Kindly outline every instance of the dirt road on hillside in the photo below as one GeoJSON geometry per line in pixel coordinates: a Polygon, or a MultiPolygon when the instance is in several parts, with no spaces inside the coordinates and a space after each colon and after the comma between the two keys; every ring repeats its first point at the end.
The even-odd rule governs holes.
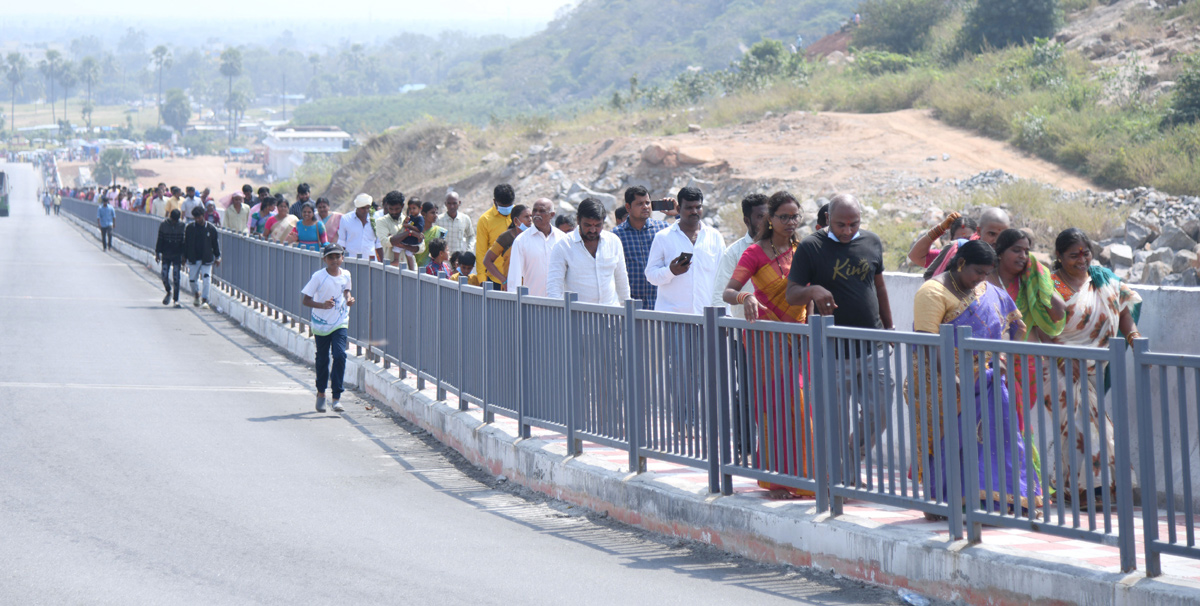
{"type": "Polygon", "coordinates": [[[926,110],[905,110],[880,114],[817,113],[794,112],[750,124],[652,139],[661,143],[682,147],[709,146],[718,159],[728,162],[733,174],[742,178],[799,181],[814,191],[856,190],[877,183],[878,178],[899,175],[932,179],[964,178],[983,171],[999,169],[1020,177],[1032,179],[1067,190],[1100,189],[1086,179],[1024,152],[1011,145],[940,123],[926,110]]]}

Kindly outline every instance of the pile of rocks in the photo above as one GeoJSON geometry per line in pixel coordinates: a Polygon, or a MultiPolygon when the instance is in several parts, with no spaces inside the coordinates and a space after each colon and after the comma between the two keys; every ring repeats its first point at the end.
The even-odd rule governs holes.
{"type": "Polygon", "coordinates": [[[1153,213],[1144,208],[1128,219],[1124,227],[1112,235],[1112,239],[1103,243],[1100,260],[1110,266],[1118,275],[1135,283],[1166,286],[1200,286],[1200,243],[1200,221],[1195,214],[1177,214],[1175,219],[1160,219],[1153,213]]]}

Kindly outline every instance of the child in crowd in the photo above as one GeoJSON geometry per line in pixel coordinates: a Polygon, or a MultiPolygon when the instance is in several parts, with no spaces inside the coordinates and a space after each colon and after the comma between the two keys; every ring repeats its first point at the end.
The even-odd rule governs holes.
{"type": "Polygon", "coordinates": [[[458,258],[458,271],[451,276],[451,279],[458,281],[460,277],[464,276],[468,278],[468,284],[474,286],[480,286],[482,282],[480,275],[474,273],[476,261],[476,257],[474,253],[470,252],[461,252],[458,258]]]}
{"type": "Polygon", "coordinates": [[[437,238],[428,243],[430,261],[424,270],[428,275],[438,276],[440,272],[444,272],[448,277],[454,273],[454,269],[451,264],[447,262],[448,258],[447,244],[444,238],[437,238]]]}
{"type": "Polygon", "coordinates": [[[303,298],[302,304],[312,309],[312,320],[311,329],[316,341],[316,412],[325,412],[325,392],[327,383],[332,383],[332,410],[343,413],[344,409],[340,403],[347,353],[349,309],[356,301],[351,293],[352,286],[351,275],[341,268],[345,250],[337,244],[326,244],[321,252],[326,268],[316,271],[302,290],[303,298]],[[329,364],[332,352],[332,370],[329,364]]]}

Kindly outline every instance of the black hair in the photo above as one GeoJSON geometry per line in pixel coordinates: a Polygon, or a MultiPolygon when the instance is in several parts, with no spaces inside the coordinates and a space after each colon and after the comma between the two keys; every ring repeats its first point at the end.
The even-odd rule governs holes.
{"type": "Polygon", "coordinates": [[[529,208],[524,205],[518,204],[513,206],[509,216],[510,218],[510,228],[517,226],[517,222],[521,214],[525,212],[529,208]]]}
{"type": "MultiPolygon", "coordinates": [[[[770,240],[773,236],[773,228],[769,218],[775,216],[776,211],[783,205],[789,203],[793,203],[799,205],[799,203],[793,195],[786,191],[781,190],[776,192],[769,197],[768,202],[768,209],[769,213],[758,236],[759,240],[770,240]]],[[[794,244],[798,240],[793,233],[792,240],[794,244]]]]}
{"type": "Polygon", "coordinates": [[[816,225],[819,230],[828,226],[829,204],[827,203],[822,205],[817,214],[816,225]]]}
{"type": "Polygon", "coordinates": [[[191,212],[193,217],[198,217],[202,216],[205,212],[203,207],[198,206],[194,206],[191,212]]]}
{"type": "Polygon", "coordinates": [[[997,238],[995,248],[995,252],[998,258],[1008,249],[1023,239],[1029,239],[1032,245],[1032,240],[1028,234],[1018,229],[1010,228],[1001,232],[997,238]]]}
{"type": "Polygon", "coordinates": [[[469,251],[465,251],[460,254],[459,259],[459,265],[465,265],[474,266],[476,263],[476,257],[474,253],[469,251]]]}
{"type": "Polygon", "coordinates": [[[423,202],[421,209],[421,215],[438,209],[438,206],[432,202],[423,202]]]}
{"type": "Polygon", "coordinates": [[[262,206],[275,206],[277,201],[272,197],[268,196],[260,199],[260,210],[262,206]]]}
{"type": "Polygon", "coordinates": [[[315,218],[316,218],[316,211],[315,206],[311,201],[305,202],[301,205],[300,213],[302,217],[303,210],[306,209],[312,210],[315,218]]]}
{"type": "Polygon", "coordinates": [[[330,203],[327,197],[319,197],[314,204],[319,205],[323,203],[328,205],[330,203]]]}
{"type": "Polygon", "coordinates": [[[451,266],[457,268],[460,263],[461,252],[455,252],[450,255],[449,261],[451,266]]]}
{"type": "Polygon", "coordinates": [[[493,197],[498,206],[508,206],[512,204],[515,199],[515,193],[511,185],[503,183],[496,186],[493,191],[493,197]]]}
{"type": "MultiPolygon", "coordinates": [[[[978,222],[974,219],[965,215],[963,215],[951,223],[949,232],[953,238],[960,229],[966,227],[972,229],[974,232],[978,232],[979,228],[978,222]]],[[[1003,251],[997,250],[997,254],[1003,251]]]]}
{"type": "Polygon", "coordinates": [[[565,213],[556,215],[554,224],[556,228],[566,225],[573,227],[575,226],[575,222],[573,216],[569,214],[565,213]]]}
{"type": "Polygon", "coordinates": [[[617,223],[622,223],[628,215],[628,210],[624,206],[616,208],[615,213],[617,223]]]}
{"type": "Polygon", "coordinates": [[[408,199],[406,203],[406,207],[416,205],[419,209],[423,206],[424,202],[419,198],[414,196],[408,199]]]}
{"type": "Polygon", "coordinates": [[[624,203],[627,205],[631,204],[637,196],[644,196],[649,197],[649,192],[644,186],[633,186],[626,189],[624,193],[624,203]]]}
{"type": "Polygon", "coordinates": [[[955,256],[952,261],[951,266],[952,269],[961,262],[967,265],[985,265],[994,267],[997,263],[997,256],[995,251],[992,246],[981,240],[972,240],[959,247],[955,256]]]}
{"type": "Polygon", "coordinates": [[[683,187],[676,196],[681,206],[684,201],[693,202],[698,201],[703,202],[703,193],[698,188],[692,187],[683,187]]]}
{"type": "Polygon", "coordinates": [[[751,194],[742,199],[741,205],[743,216],[748,219],[752,216],[753,210],[759,206],[764,205],[768,203],[768,197],[763,194],[755,193],[757,194],[751,194]]]}
{"type": "Polygon", "coordinates": [[[1062,255],[1073,246],[1081,243],[1085,245],[1085,249],[1090,253],[1092,245],[1090,239],[1085,232],[1077,228],[1068,228],[1056,236],[1055,245],[1056,257],[1052,268],[1056,270],[1061,269],[1062,265],[1058,257],[1062,255]]]}
{"type": "Polygon", "coordinates": [[[178,221],[181,217],[181,211],[178,209],[173,209],[170,214],[170,218],[173,220],[178,221]]]}
{"type": "Polygon", "coordinates": [[[302,183],[297,186],[297,195],[301,195],[310,193],[311,189],[310,185],[306,183],[302,183]]]}
{"type": "Polygon", "coordinates": [[[258,195],[261,197],[269,195],[270,191],[269,187],[264,186],[260,186],[257,191],[258,195]]]}
{"type": "Polygon", "coordinates": [[[385,194],[382,201],[382,205],[385,207],[395,204],[403,204],[405,201],[404,193],[394,190],[385,194]]]}
{"type": "Polygon", "coordinates": [[[447,249],[447,241],[443,238],[436,238],[429,243],[428,250],[430,258],[433,259],[437,257],[447,249]]]}
{"type": "Polygon", "coordinates": [[[186,191],[189,192],[194,193],[196,190],[194,186],[188,185],[190,186],[186,186],[186,191]]]}
{"type": "Polygon", "coordinates": [[[581,201],[578,206],[577,215],[579,220],[587,219],[603,221],[605,218],[605,210],[602,204],[594,198],[588,197],[581,201]]]}
{"type": "Polygon", "coordinates": [[[241,189],[241,191],[247,194],[253,194],[253,189],[252,185],[248,184],[244,184],[241,189]]]}

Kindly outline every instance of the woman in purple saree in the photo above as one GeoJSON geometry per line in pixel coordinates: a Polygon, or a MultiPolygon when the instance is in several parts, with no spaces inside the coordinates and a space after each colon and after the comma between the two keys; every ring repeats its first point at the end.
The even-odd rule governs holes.
{"type": "MultiPolygon", "coordinates": [[[[1015,426],[1015,411],[1010,402],[1006,379],[1005,356],[997,354],[986,368],[979,368],[979,356],[972,356],[976,379],[973,398],[977,423],[973,431],[963,426],[961,392],[957,398],[960,433],[965,448],[974,441],[978,456],[979,499],[982,504],[992,500],[992,509],[1012,510],[1015,504],[1028,511],[1032,499],[1034,508],[1041,506],[1040,487],[1035,473],[1027,462],[1023,436],[1008,429],[1015,426]],[[1014,449],[1017,469],[1013,469],[1014,449]],[[1001,493],[1007,495],[1002,505],[1001,493]]],[[[925,282],[916,294],[914,308],[914,331],[938,334],[940,324],[971,327],[973,337],[1000,340],[1022,340],[1026,328],[1014,302],[1006,292],[991,285],[986,278],[996,265],[996,255],[990,246],[980,241],[970,241],[959,248],[947,271],[925,282]]],[[[920,458],[917,464],[919,477],[932,470],[929,484],[943,501],[947,494],[945,437],[938,444],[939,456],[935,456],[931,396],[940,397],[940,385],[931,385],[931,372],[926,370],[925,389],[919,393],[925,401],[915,412],[920,458]]],[[[962,458],[962,451],[953,455],[962,458]]]]}

